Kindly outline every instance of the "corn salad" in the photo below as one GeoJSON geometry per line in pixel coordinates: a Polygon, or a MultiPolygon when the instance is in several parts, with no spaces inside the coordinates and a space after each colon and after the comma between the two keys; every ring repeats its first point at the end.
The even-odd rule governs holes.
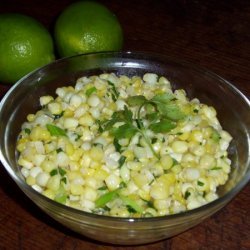
{"type": "Polygon", "coordinates": [[[92,213],[120,217],[152,217],[178,213],[199,207],[218,198],[217,187],[224,184],[228,178],[231,163],[227,151],[232,137],[221,126],[214,108],[200,102],[197,98],[190,100],[183,89],[174,90],[167,78],[151,73],[146,73],[141,77],[137,76],[129,77],[124,75],[118,76],[113,73],[105,73],[98,76],[83,77],[79,78],[74,86],[61,87],[56,90],[56,97],[47,95],[40,97],[41,109],[34,114],[28,114],[17,141],[18,163],[27,184],[37,191],[51,199],[71,207],[92,213]]]}

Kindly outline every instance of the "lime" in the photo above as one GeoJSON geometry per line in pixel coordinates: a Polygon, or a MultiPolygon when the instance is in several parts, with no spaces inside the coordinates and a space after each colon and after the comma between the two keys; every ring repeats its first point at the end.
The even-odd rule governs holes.
{"type": "Polygon", "coordinates": [[[60,56],[71,56],[77,54],[104,51],[114,51],[122,49],[123,37],[122,29],[118,20],[112,12],[100,3],[89,1],[81,1],[69,5],[61,14],[56,21],[55,28],[55,42],[60,56]]]}
{"type": "Polygon", "coordinates": [[[0,14],[0,82],[13,83],[15,82],[28,73],[54,60],[53,43],[51,36],[44,26],[34,19],[25,15],[12,13],[0,14]]]}

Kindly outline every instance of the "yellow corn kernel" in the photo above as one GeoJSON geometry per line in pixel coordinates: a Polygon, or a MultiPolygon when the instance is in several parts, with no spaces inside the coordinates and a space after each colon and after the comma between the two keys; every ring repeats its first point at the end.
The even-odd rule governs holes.
{"type": "Polygon", "coordinates": [[[65,118],[69,118],[74,116],[74,111],[70,109],[66,109],[63,114],[64,119],[65,118]]]}
{"type": "Polygon", "coordinates": [[[132,150],[125,150],[122,154],[126,157],[127,161],[133,161],[134,159],[134,154],[132,150]]]}
{"type": "Polygon", "coordinates": [[[140,189],[138,192],[138,194],[143,200],[150,201],[150,197],[151,199],[149,191],[147,191],[140,189]]]}
{"type": "Polygon", "coordinates": [[[99,147],[92,147],[90,151],[90,156],[93,160],[97,161],[101,161],[103,159],[104,155],[104,154],[103,150],[99,147]]]}
{"type": "Polygon", "coordinates": [[[25,151],[26,145],[27,140],[28,142],[28,138],[22,138],[18,140],[17,143],[17,147],[16,147],[19,152],[22,152],[24,149],[25,151]]]}
{"type": "Polygon", "coordinates": [[[198,145],[192,149],[192,153],[197,156],[201,156],[205,154],[206,150],[206,148],[204,146],[198,145]]]}
{"type": "Polygon", "coordinates": [[[71,171],[75,171],[79,170],[80,166],[78,162],[76,161],[72,161],[72,159],[69,163],[69,167],[71,171]]]}
{"type": "Polygon", "coordinates": [[[81,195],[83,193],[84,189],[82,185],[78,184],[70,184],[70,191],[72,195],[81,195]]]}
{"type": "Polygon", "coordinates": [[[109,174],[108,172],[103,169],[99,168],[100,169],[97,169],[94,175],[96,179],[100,180],[101,181],[105,180],[109,174]]]}
{"type": "Polygon", "coordinates": [[[161,176],[157,179],[157,182],[163,185],[173,185],[175,183],[176,179],[176,177],[174,173],[168,173],[166,174],[165,174],[161,176]]]}
{"type": "Polygon", "coordinates": [[[79,124],[83,126],[92,126],[94,124],[94,120],[92,116],[88,113],[85,114],[79,118],[79,124]]]}
{"type": "Polygon", "coordinates": [[[90,164],[90,168],[97,170],[98,169],[101,167],[100,162],[97,162],[92,160],[90,164]]]}
{"type": "Polygon", "coordinates": [[[82,198],[84,197],[85,200],[94,201],[95,201],[97,197],[97,193],[95,189],[91,187],[87,186],[88,187],[85,187],[82,194],[82,198]]]}
{"type": "Polygon", "coordinates": [[[84,150],[80,148],[76,148],[78,149],[75,149],[72,155],[70,155],[70,159],[74,161],[79,161],[82,156],[84,152],[84,150]]]}
{"type": "Polygon", "coordinates": [[[81,172],[79,171],[68,171],[67,174],[68,180],[71,181],[77,178],[81,178],[82,176],[81,172]]]}
{"type": "Polygon", "coordinates": [[[27,119],[29,122],[33,122],[35,118],[35,115],[33,114],[29,114],[27,115],[27,119]]]}
{"type": "Polygon", "coordinates": [[[95,169],[91,168],[89,168],[85,171],[84,175],[85,177],[88,176],[93,176],[95,173],[95,169]]]}
{"type": "Polygon", "coordinates": [[[140,188],[149,183],[149,178],[148,180],[147,176],[142,173],[134,173],[136,174],[132,174],[132,178],[135,184],[139,187],[140,187],[140,188]]]}
{"type": "Polygon", "coordinates": [[[142,163],[141,162],[129,161],[127,162],[127,166],[130,170],[139,171],[142,167],[142,163]]]}
{"type": "Polygon", "coordinates": [[[121,178],[118,176],[114,174],[112,174],[108,176],[105,180],[105,182],[109,190],[111,190],[111,191],[116,189],[120,187],[119,186],[121,182],[121,178]]]}
{"type": "Polygon", "coordinates": [[[56,145],[55,141],[51,141],[50,143],[46,143],[44,146],[45,152],[47,154],[57,149],[57,143],[56,145]]]}
{"type": "Polygon", "coordinates": [[[128,215],[130,215],[128,210],[126,209],[128,208],[113,207],[112,209],[111,207],[110,214],[111,216],[118,217],[126,217],[126,218],[130,216],[128,215]]]}
{"type": "Polygon", "coordinates": [[[59,175],[55,175],[53,176],[48,180],[47,184],[47,188],[52,190],[53,191],[57,191],[60,187],[60,177],[59,175]]]}
{"type": "Polygon", "coordinates": [[[165,199],[159,199],[155,200],[153,204],[154,204],[154,208],[156,208],[158,210],[163,210],[168,208],[169,206],[169,202],[165,199]]]}
{"type": "Polygon", "coordinates": [[[36,178],[35,178],[30,175],[26,178],[26,182],[27,184],[32,186],[32,185],[36,184],[36,178]]]}
{"type": "Polygon", "coordinates": [[[28,168],[26,169],[31,169],[33,167],[33,163],[32,162],[25,159],[21,157],[18,159],[18,164],[23,167],[28,168]]]}
{"type": "Polygon", "coordinates": [[[172,144],[172,148],[175,153],[185,153],[188,149],[188,143],[184,141],[174,141],[172,144]]]}
{"type": "Polygon", "coordinates": [[[158,183],[158,181],[154,183],[151,187],[150,192],[150,196],[154,199],[165,199],[169,197],[169,186],[167,185],[162,185],[162,183],[158,183]]]}
{"type": "Polygon", "coordinates": [[[43,106],[44,106],[53,100],[53,97],[48,95],[46,96],[41,96],[40,99],[40,105],[43,106]]]}
{"type": "Polygon", "coordinates": [[[47,190],[44,190],[42,194],[49,198],[53,200],[55,197],[55,192],[49,189],[45,189],[47,190]]]}
{"type": "Polygon", "coordinates": [[[163,155],[160,160],[161,164],[163,169],[167,170],[171,168],[172,167],[174,162],[171,156],[167,155],[163,155]]]}
{"type": "Polygon", "coordinates": [[[190,135],[189,140],[191,141],[202,142],[203,138],[203,133],[201,131],[197,130],[193,130],[190,135]]]}
{"type": "Polygon", "coordinates": [[[74,149],[74,145],[73,147],[72,143],[69,142],[65,144],[65,153],[69,156],[73,155],[75,150],[74,149]]]}
{"type": "Polygon", "coordinates": [[[116,109],[116,103],[114,102],[113,102],[109,103],[110,104],[106,107],[109,109],[115,111],[116,109]]]}
{"type": "Polygon", "coordinates": [[[177,165],[174,165],[171,169],[172,172],[176,174],[180,173],[182,169],[181,165],[179,164],[175,164],[177,165]]]}
{"type": "Polygon", "coordinates": [[[200,159],[199,164],[201,167],[202,168],[208,169],[213,167],[215,165],[215,161],[214,157],[210,154],[205,154],[201,156],[200,159]]]}
{"type": "Polygon", "coordinates": [[[34,127],[31,131],[30,135],[30,139],[34,141],[44,140],[48,140],[51,139],[51,136],[48,130],[42,127],[38,126],[34,127]]]}
{"type": "Polygon", "coordinates": [[[63,110],[62,109],[61,104],[58,102],[50,102],[48,105],[48,109],[52,114],[57,115],[61,114],[63,110]]]}
{"type": "Polygon", "coordinates": [[[181,134],[177,137],[181,140],[184,141],[185,141],[189,138],[190,134],[190,132],[185,132],[181,134]]]}
{"type": "Polygon", "coordinates": [[[85,152],[82,156],[82,159],[81,157],[79,164],[80,162],[80,166],[82,166],[84,168],[89,168],[91,161],[91,156],[90,158],[89,152],[85,152]]]}

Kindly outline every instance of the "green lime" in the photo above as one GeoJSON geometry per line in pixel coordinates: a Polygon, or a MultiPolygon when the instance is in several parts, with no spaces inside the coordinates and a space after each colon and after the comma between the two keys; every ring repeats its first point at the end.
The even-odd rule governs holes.
{"type": "Polygon", "coordinates": [[[42,24],[28,16],[12,13],[0,14],[0,82],[13,83],[15,82],[28,73],[54,60],[53,43],[52,39],[49,33],[42,24]]]}
{"type": "Polygon", "coordinates": [[[119,22],[115,15],[108,9],[100,3],[89,1],[81,1],[72,4],[65,9],[58,18],[55,25],[55,42],[60,56],[64,57],[84,53],[107,51],[116,51],[122,49],[123,39],[123,33],[119,22]]]}

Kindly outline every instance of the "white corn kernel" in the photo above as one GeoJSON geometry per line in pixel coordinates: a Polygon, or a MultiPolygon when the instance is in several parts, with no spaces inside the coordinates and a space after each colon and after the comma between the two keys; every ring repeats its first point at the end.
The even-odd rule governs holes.
{"type": "Polygon", "coordinates": [[[121,181],[120,177],[114,174],[112,174],[108,176],[105,180],[105,182],[109,190],[111,190],[111,191],[116,189],[119,188],[120,183],[121,181]]]}
{"type": "Polygon", "coordinates": [[[36,178],[37,175],[42,172],[42,169],[39,167],[33,167],[30,171],[30,175],[35,178],[36,178]]]}
{"type": "Polygon", "coordinates": [[[158,77],[159,76],[153,73],[146,73],[145,75],[144,73],[143,79],[144,81],[150,84],[155,84],[157,81],[158,77]]]}
{"type": "Polygon", "coordinates": [[[44,187],[46,186],[48,181],[50,177],[50,176],[49,174],[45,172],[43,172],[39,173],[36,177],[36,182],[39,186],[44,187]]]}
{"type": "Polygon", "coordinates": [[[175,153],[179,153],[183,154],[183,153],[187,152],[188,148],[188,143],[183,141],[174,141],[172,144],[172,148],[175,153]]]}
{"type": "Polygon", "coordinates": [[[82,102],[82,97],[76,94],[75,94],[71,96],[70,101],[70,106],[71,106],[75,108],[79,107],[82,102]]]}
{"type": "Polygon", "coordinates": [[[52,114],[57,115],[61,114],[62,110],[62,109],[61,105],[57,102],[52,102],[48,104],[48,109],[52,114]]]}
{"type": "Polygon", "coordinates": [[[93,94],[88,98],[87,102],[89,106],[94,107],[98,106],[98,105],[100,102],[100,100],[98,96],[94,94],[93,94]]]}
{"type": "Polygon", "coordinates": [[[65,130],[66,129],[75,129],[78,125],[78,120],[73,118],[65,118],[64,123],[65,130]]]}
{"type": "Polygon", "coordinates": [[[47,105],[47,104],[53,100],[54,100],[52,96],[43,96],[41,97],[40,98],[40,105],[43,106],[47,105]]]}

